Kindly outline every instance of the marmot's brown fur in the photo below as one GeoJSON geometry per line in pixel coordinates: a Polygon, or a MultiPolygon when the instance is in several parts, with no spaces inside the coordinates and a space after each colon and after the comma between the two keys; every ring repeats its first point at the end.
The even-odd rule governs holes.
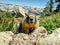
{"type": "Polygon", "coordinates": [[[22,32],[28,34],[29,34],[33,31],[38,27],[37,20],[36,16],[34,15],[29,15],[27,16],[20,22],[18,31],[19,33],[22,32]]]}

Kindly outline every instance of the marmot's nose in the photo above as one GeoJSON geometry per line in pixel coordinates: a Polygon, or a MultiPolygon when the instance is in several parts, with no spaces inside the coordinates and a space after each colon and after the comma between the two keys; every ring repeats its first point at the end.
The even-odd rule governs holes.
{"type": "Polygon", "coordinates": [[[30,19],[30,23],[33,23],[33,19],[30,19]]]}
{"type": "Polygon", "coordinates": [[[33,19],[29,19],[32,21],[33,21],[33,19]]]}

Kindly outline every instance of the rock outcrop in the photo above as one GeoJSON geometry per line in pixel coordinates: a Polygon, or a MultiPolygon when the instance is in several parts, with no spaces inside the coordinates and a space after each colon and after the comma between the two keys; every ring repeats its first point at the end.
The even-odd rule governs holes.
{"type": "Polygon", "coordinates": [[[60,45],[60,28],[58,28],[54,31],[53,32],[53,33],[49,35],[45,38],[38,38],[38,40],[36,41],[38,41],[37,44],[38,45],[60,45]]]}
{"type": "Polygon", "coordinates": [[[11,45],[36,45],[36,44],[38,37],[43,38],[45,38],[47,35],[47,33],[46,29],[42,27],[38,27],[34,32],[28,35],[28,34],[21,33],[14,36],[13,40],[11,41],[11,45]]]}
{"type": "Polygon", "coordinates": [[[28,34],[21,33],[17,34],[12,33],[14,32],[8,31],[4,32],[0,32],[0,45],[60,45],[60,31],[59,33],[60,29],[60,28],[59,28],[54,31],[53,32],[52,34],[48,35],[47,34],[47,30],[43,27],[38,27],[35,31],[28,35],[28,34]]]}
{"type": "Polygon", "coordinates": [[[14,35],[11,31],[7,31],[5,32],[0,32],[0,45],[9,45],[9,42],[12,41],[12,36],[14,35]]]}

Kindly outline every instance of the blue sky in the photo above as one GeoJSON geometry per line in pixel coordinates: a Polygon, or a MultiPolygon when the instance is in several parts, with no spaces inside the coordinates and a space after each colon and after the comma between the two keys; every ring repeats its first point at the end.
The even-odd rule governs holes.
{"type": "Polygon", "coordinates": [[[0,3],[4,3],[13,4],[26,6],[30,6],[37,7],[44,8],[46,4],[49,0],[0,0],[0,3]]]}

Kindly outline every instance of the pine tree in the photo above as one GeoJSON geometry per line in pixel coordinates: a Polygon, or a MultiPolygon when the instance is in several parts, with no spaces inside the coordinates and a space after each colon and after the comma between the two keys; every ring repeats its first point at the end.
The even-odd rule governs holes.
{"type": "Polygon", "coordinates": [[[52,12],[53,6],[53,0],[50,0],[50,10],[48,11],[52,12]]]}

